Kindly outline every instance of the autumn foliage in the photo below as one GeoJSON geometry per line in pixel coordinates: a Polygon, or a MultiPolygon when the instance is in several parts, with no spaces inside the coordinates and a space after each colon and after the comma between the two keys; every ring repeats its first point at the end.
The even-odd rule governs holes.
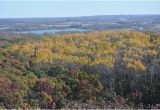
{"type": "Polygon", "coordinates": [[[66,108],[71,102],[76,101],[83,103],[88,103],[92,102],[100,108],[104,108],[104,105],[109,108],[131,108],[157,108],[160,103],[160,36],[158,35],[148,34],[140,32],[116,30],[117,31],[102,31],[83,33],[75,33],[59,35],[45,36],[41,41],[25,41],[22,43],[14,44],[2,49],[0,56],[0,108],[41,108],[45,109],[62,108],[66,108]],[[106,105],[110,103],[110,106],[106,105]]]}

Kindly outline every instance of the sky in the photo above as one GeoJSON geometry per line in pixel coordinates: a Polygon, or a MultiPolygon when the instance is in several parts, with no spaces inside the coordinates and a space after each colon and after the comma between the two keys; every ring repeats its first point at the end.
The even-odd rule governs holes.
{"type": "Polygon", "coordinates": [[[103,15],[128,15],[147,14],[160,14],[160,0],[111,0],[113,1],[105,0],[57,0],[30,0],[26,1],[20,0],[0,0],[0,18],[23,18],[28,17],[26,18],[41,17],[71,17],[84,16],[103,15]]]}

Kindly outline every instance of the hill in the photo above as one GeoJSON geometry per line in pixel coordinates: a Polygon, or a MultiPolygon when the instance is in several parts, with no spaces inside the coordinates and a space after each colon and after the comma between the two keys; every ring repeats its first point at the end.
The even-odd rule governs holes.
{"type": "Polygon", "coordinates": [[[76,33],[60,35],[61,34],[47,36],[42,39],[37,41],[27,40],[22,40],[18,42],[16,40],[9,45],[0,48],[0,53],[0,107],[3,108],[66,108],[137,108],[158,108],[160,103],[160,35],[132,31],[118,30],[113,31],[100,31],[84,33],[76,33]]]}

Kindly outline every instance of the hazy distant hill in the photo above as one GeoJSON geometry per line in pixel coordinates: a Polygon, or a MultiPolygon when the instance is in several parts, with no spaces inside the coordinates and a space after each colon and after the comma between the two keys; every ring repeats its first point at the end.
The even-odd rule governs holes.
{"type": "Polygon", "coordinates": [[[62,29],[75,28],[80,29],[97,30],[123,29],[132,30],[136,30],[148,32],[160,33],[160,15],[103,15],[101,16],[92,16],[76,17],[56,18],[24,18],[4,19],[0,19],[0,33],[9,33],[17,31],[21,31],[40,30],[45,30],[62,29]]]}

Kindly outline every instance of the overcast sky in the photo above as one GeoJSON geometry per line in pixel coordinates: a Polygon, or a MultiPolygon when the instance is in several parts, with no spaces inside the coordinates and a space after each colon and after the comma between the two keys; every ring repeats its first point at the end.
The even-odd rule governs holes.
{"type": "Polygon", "coordinates": [[[42,0],[30,0],[26,1],[6,0],[0,0],[0,18],[15,18],[34,17],[58,17],[83,16],[102,15],[110,15],[133,14],[131,15],[140,14],[160,14],[160,0],[140,0],[142,1],[134,0],[111,0],[113,1],[105,0],[99,0],[101,1],[95,0],[86,0],[88,1],[82,0],[58,0],[46,0],[48,1],[42,0]]]}

